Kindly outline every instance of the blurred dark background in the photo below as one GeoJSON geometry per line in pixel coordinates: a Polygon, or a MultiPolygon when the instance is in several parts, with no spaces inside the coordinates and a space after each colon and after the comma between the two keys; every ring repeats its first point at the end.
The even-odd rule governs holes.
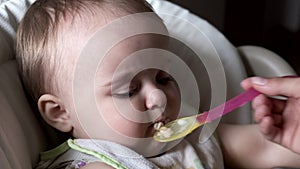
{"type": "Polygon", "coordinates": [[[188,9],[195,14],[207,20],[224,34],[232,44],[236,46],[247,45],[257,45],[269,49],[278,54],[283,58],[295,69],[298,74],[300,74],[300,0],[169,0],[180,5],[188,9]]]}

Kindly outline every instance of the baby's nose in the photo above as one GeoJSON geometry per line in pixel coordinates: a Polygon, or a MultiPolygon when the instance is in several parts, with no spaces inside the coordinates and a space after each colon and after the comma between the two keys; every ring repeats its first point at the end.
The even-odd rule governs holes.
{"type": "Polygon", "coordinates": [[[165,94],[162,90],[158,89],[154,89],[152,90],[147,94],[146,103],[146,107],[151,110],[157,108],[162,109],[163,112],[165,108],[167,103],[167,99],[165,94]]]}

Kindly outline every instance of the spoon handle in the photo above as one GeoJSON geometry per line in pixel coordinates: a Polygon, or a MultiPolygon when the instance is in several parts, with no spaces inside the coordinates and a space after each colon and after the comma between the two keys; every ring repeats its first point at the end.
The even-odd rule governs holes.
{"type": "Polygon", "coordinates": [[[252,88],[248,90],[247,90],[224,103],[210,110],[198,115],[197,118],[197,120],[200,124],[210,122],[224,115],[225,115],[233,110],[242,106],[253,99],[261,93],[252,88]]]}

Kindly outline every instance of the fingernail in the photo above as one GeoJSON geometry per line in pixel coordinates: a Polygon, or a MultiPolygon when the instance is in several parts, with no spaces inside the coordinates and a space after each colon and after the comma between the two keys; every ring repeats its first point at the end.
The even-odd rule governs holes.
{"type": "Polygon", "coordinates": [[[251,79],[252,83],[256,84],[257,85],[265,85],[267,83],[267,79],[259,77],[254,77],[252,78],[251,79]]]}

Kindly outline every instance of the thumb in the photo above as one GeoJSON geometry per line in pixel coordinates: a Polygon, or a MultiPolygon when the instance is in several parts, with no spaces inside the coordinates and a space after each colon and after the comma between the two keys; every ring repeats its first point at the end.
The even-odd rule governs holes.
{"type": "Polygon", "coordinates": [[[288,77],[282,78],[284,77],[271,78],[253,77],[249,79],[252,84],[252,87],[262,93],[269,95],[281,95],[289,97],[293,97],[297,98],[300,97],[300,79],[298,76],[297,78],[293,77],[288,77]]]}

